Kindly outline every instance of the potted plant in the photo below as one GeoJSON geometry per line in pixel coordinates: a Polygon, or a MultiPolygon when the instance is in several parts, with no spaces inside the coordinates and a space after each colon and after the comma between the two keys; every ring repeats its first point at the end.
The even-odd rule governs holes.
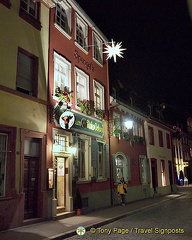
{"type": "Polygon", "coordinates": [[[81,112],[86,114],[87,115],[91,115],[91,106],[90,101],[83,99],[85,100],[79,99],[77,99],[77,104],[80,108],[80,110],[81,112]]]}
{"type": "Polygon", "coordinates": [[[79,215],[83,214],[82,213],[82,210],[83,204],[81,195],[79,189],[77,189],[76,194],[74,201],[74,209],[76,210],[76,214],[79,215]]]}

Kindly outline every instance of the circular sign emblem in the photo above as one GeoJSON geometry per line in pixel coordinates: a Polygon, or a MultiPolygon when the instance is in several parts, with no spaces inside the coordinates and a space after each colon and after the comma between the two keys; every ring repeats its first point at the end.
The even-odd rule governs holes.
{"type": "Polygon", "coordinates": [[[60,121],[59,119],[60,126],[64,129],[69,129],[73,126],[75,119],[75,117],[73,113],[69,111],[64,112],[60,117],[60,121]]]}

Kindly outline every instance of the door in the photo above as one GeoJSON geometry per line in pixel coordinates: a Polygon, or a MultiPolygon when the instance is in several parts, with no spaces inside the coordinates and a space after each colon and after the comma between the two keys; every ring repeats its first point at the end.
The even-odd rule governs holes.
{"type": "Polygon", "coordinates": [[[173,175],[172,166],[172,162],[170,161],[168,161],[169,171],[169,179],[170,181],[171,191],[173,191],[172,187],[173,183],[173,175]]]}
{"type": "Polygon", "coordinates": [[[33,218],[37,217],[37,210],[38,190],[38,169],[39,159],[38,157],[26,156],[24,158],[24,190],[25,196],[24,215],[24,219],[33,218]]]}
{"type": "Polygon", "coordinates": [[[66,175],[68,172],[67,163],[67,159],[68,158],[59,156],[57,157],[56,158],[56,171],[55,184],[57,204],[57,213],[61,213],[65,211],[66,205],[66,175]]]}
{"type": "Polygon", "coordinates": [[[157,172],[157,163],[156,159],[151,159],[151,165],[152,179],[152,183],[154,190],[155,192],[156,190],[157,185],[158,187],[157,172]]]}

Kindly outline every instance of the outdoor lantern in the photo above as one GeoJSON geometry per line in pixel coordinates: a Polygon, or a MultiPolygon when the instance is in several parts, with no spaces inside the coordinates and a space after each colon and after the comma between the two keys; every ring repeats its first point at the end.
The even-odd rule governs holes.
{"type": "Polygon", "coordinates": [[[125,122],[125,127],[128,129],[132,129],[133,127],[133,121],[129,120],[125,122]]]}

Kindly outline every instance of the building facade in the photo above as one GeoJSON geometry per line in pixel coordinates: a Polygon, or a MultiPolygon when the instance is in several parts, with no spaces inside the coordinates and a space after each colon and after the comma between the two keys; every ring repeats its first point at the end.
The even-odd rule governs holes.
{"type": "Polygon", "coordinates": [[[46,169],[46,143],[47,121],[47,91],[48,81],[47,77],[48,69],[48,45],[49,33],[48,29],[49,13],[47,7],[39,2],[19,0],[14,1],[0,0],[0,30],[1,36],[0,53],[0,64],[1,68],[0,75],[0,100],[1,104],[0,113],[0,230],[14,227],[24,223],[26,219],[35,218],[39,218],[46,219],[47,194],[46,177],[44,169],[46,169]]]}
{"type": "Polygon", "coordinates": [[[109,94],[108,63],[103,52],[104,43],[107,39],[74,0],[57,2],[50,9],[50,34],[49,57],[49,102],[48,143],[49,146],[47,158],[49,171],[53,171],[53,176],[52,185],[49,191],[49,211],[52,217],[59,217],[65,215],[74,211],[74,199],[78,188],[82,196],[84,211],[110,205],[109,156],[109,148],[107,127],[107,121],[104,119],[109,105],[109,94]]]}

